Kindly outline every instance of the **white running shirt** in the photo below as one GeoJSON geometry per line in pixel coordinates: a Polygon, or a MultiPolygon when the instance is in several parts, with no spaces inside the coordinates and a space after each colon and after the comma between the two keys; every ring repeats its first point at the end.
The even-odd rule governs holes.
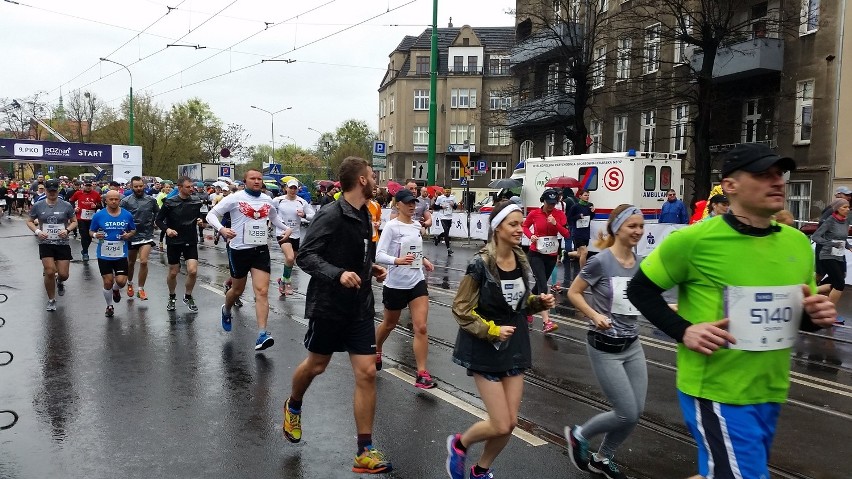
{"type": "Polygon", "coordinates": [[[236,250],[253,248],[259,246],[267,245],[266,241],[261,242],[256,237],[254,241],[245,237],[246,230],[265,230],[268,220],[272,222],[276,227],[286,231],[287,227],[280,220],[275,212],[271,197],[262,193],[257,197],[252,196],[244,191],[240,191],[227,196],[216,204],[207,215],[206,221],[218,231],[222,228],[221,219],[225,214],[230,212],[231,220],[231,229],[235,231],[236,235],[229,243],[229,247],[236,250]]]}
{"type": "Polygon", "coordinates": [[[425,279],[422,266],[418,268],[414,268],[409,265],[394,265],[394,259],[405,256],[409,250],[420,251],[421,263],[423,247],[419,223],[402,223],[396,218],[386,223],[381,235],[377,247],[376,262],[389,265],[388,276],[384,282],[385,286],[395,289],[409,289],[425,279]],[[404,253],[402,250],[404,245],[406,249],[404,253]]]}
{"type": "MultiPolygon", "coordinates": [[[[302,210],[305,214],[304,218],[309,221],[313,219],[315,212],[314,208],[305,200],[297,195],[293,200],[284,195],[273,200],[279,219],[292,230],[289,238],[298,239],[302,236],[300,232],[302,218],[298,216],[298,210],[302,210]]],[[[284,234],[284,230],[276,227],[276,236],[280,236],[284,234]]]]}

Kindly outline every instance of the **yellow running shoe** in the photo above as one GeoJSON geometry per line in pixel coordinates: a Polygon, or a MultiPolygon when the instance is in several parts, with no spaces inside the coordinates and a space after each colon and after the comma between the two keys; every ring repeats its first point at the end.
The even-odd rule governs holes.
{"type": "Polygon", "coordinates": [[[352,472],[357,473],[362,473],[372,474],[388,472],[392,470],[392,466],[390,462],[385,459],[384,455],[372,446],[363,448],[365,449],[359,455],[355,457],[352,472]]]}
{"type": "Polygon", "coordinates": [[[289,399],[285,402],[284,409],[283,433],[286,439],[292,443],[296,443],[300,442],[302,434],[301,423],[301,413],[293,413],[289,407],[289,399]]]}

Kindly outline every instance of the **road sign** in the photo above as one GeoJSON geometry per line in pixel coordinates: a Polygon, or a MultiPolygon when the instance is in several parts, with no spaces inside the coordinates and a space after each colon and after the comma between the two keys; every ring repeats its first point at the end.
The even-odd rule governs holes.
{"type": "Polygon", "coordinates": [[[48,173],[54,173],[55,171],[55,166],[53,165],[49,165],[48,168],[48,173]]]}
{"type": "Polygon", "coordinates": [[[463,168],[467,168],[469,160],[469,156],[467,155],[460,155],[459,158],[460,163],[462,167],[463,168]]]}
{"type": "Polygon", "coordinates": [[[217,176],[231,177],[232,175],[232,169],[230,165],[219,165],[219,175],[217,176]]]}
{"type": "Polygon", "coordinates": [[[272,175],[273,174],[279,175],[282,174],[281,165],[281,164],[270,163],[269,165],[268,174],[272,175]]]}
{"type": "Polygon", "coordinates": [[[387,163],[387,145],[385,141],[373,141],[372,148],[372,166],[374,170],[385,170],[387,163]]]}
{"type": "Polygon", "coordinates": [[[467,186],[468,182],[468,180],[466,177],[462,177],[459,179],[460,185],[461,186],[467,186]]]}
{"type": "Polygon", "coordinates": [[[476,170],[479,172],[487,172],[487,161],[483,160],[478,160],[476,163],[476,170]]]}
{"type": "Polygon", "coordinates": [[[413,179],[418,180],[426,181],[428,174],[428,162],[414,162],[412,176],[413,179]]]}

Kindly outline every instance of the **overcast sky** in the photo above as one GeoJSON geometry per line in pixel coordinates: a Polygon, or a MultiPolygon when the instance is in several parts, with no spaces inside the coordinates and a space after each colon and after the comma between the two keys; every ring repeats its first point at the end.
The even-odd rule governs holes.
{"type": "MultiPolygon", "coordinates": [[[[377,127],[378,87],[388,63],[388,56],[404,35],[419,35],[431,22],[431,0],[133,0],[21,0],[18,5],[0,0],[0,42],[3,51],[0,97],[19,98],[44,90],[52,103],[63,93],[78,89],[90,90],[115,108],[128,93],[129,79],[124,68],[97,60],[102,56],[127,65],[133,74],[134,93],[149,92],[164,107],[196,96],[207,102],[224,123],[241,123],[251,135],[250,144],[270,143],[270,114],[250,108],[250,104],[272,111],[293,107],[274,116],[275,143],[293,142],[278,135],[290,136],[301,146],[312,147],[319,136],[307,127],[329,132],[349,117],[366,121],[373,130],[377,127]],[[293,63],[259,61],[270,58],[293,59],[293,63]],[[165,47],[169,44],[199,45],[207,48],[165,47]],[[166,15],[167,7],[178,7],[166,15]]],[[[504,0],[439,0],[438,27],[446,27],[450,16],[454,26],[510,26],[515,23],[508,12],[516,2],[504,0]]]]}

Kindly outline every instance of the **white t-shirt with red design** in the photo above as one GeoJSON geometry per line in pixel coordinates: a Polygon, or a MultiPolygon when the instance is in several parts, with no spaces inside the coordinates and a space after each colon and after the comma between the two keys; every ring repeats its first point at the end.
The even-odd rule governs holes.
{"type": "Polygon", "coordinates": [[[286,231],[287,227],[280,220],[272,203],[271,197],[262,193],[257,197],[250,195],[243,190],[225,197],[215,205],[207,215],[207,221],[217,230],[221,229],[221,219],[225,213],[230,213],[231,219],[231,229],[235,231],[236,235],[229,243],[229,247],[238,250],[268,245],[268,226],[267,221],[271,221],[276,226],[286,231]]]}

